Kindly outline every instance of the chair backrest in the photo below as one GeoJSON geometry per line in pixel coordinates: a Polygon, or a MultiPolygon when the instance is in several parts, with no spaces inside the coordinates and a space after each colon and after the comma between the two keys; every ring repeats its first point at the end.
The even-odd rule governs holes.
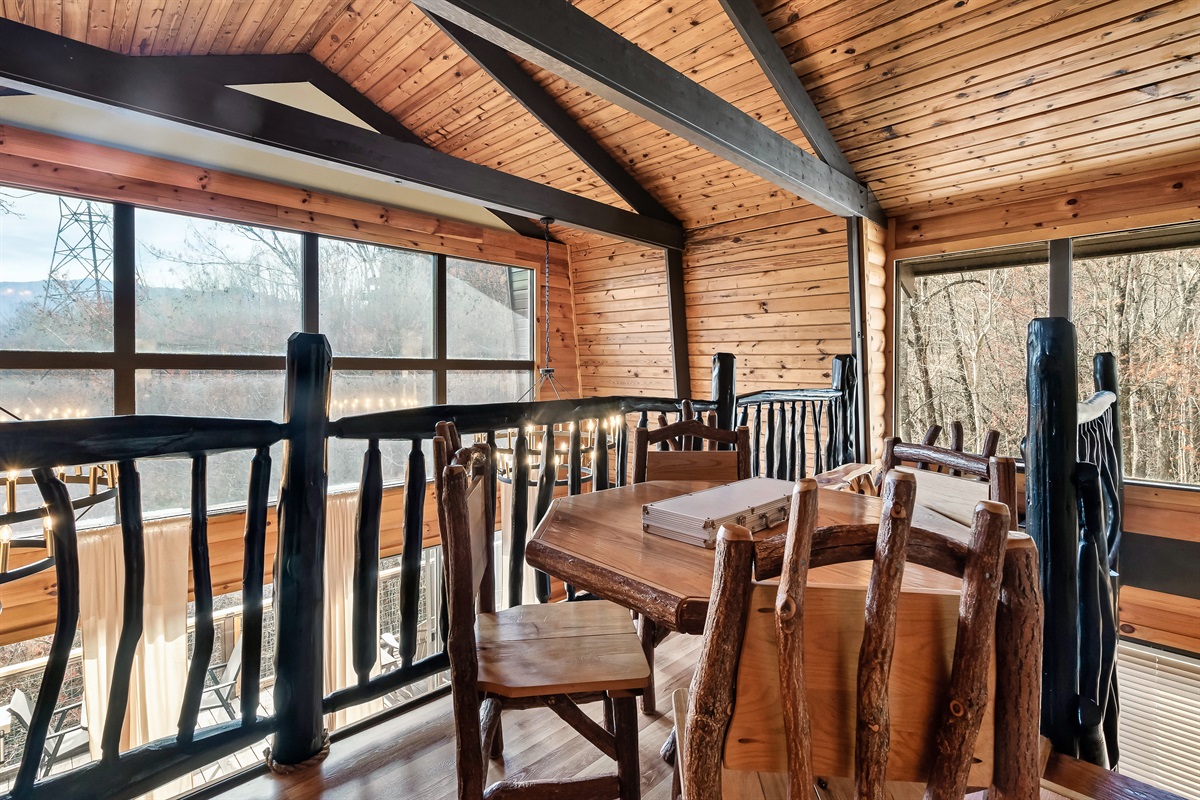
{"type": "Polygon", "coordinates": [[[444,471],[449,464],[457,464],[468,471],[468,485],[467,498],[472,595],[478,598],[480,612],[495,611],[494,585],[494,569],[492,554],[494,531],[494,504],[486,501],[488,492],[494,485],[494,474],[490,447],[480,442],[464,448],[454,423],[444,421],[437,424],[433,445],[435,496],[438,506],[439,530],[444,543],[447,534],[446,519],[442,512],[442,504],[444,497],[444,471]]]}
{"type": "MultiPolygon", "coordinates": [[[[692,685],[683,746],[684,798],[720,797],[721,763],[730,769],[789,773],[790,798],[811,798],[815,776],[855,777],[858,797],[882,797],[884,780],[926,781],[932,798],[962,797],[968,786],[989,786],[993,764],[992,709],[995,703],[995,628],[1008,523],[1006,507],[984,500],[977,510],[967,545],[910,526],[916,482],[911,474],[893,473],[885,481],[880,525],[847,525],[816,529],[818,486],[807,478],[795,488],[778,587],[750,580],[757,546],[743,527],[722,529],[702,652],[692,685]],[[873,559],[870,588],[808,586],[808,567],[873,559]],[[962,592],[900,591],[905,565],[908,560],[963,579],[962,592]]],[[[1028,678],[1036,682],[1039,664],[1028,678]]]]}
{"type": "Polygon", "coordinates": [[[28,729],[30,725],[30,721],[32,717],[32,708],[26,694],[21,689],[15,689],[9,704],[9,709],[16,718],[28,729]]]}
{"type": "Polygon", "coordinates": [[[468,496],[472,480],[460,458],[473,459],[473,449],[463,448],[451,457],[451,462],[439,471],[439,514],[441,518],[441,537],[447,584],[446,592],[448,617],[447,651],[449,656],[454,715],[456,724],[458,799],[463,800],[482,800],[486,770],[482,745],[482,730],[480,718],[481,699],[478,689],[479,668],[474,627],[476,618],[475,599],[477,588],[472,575],[472,538],[468,496]]]}
{"type": "Polygon", "coordinates": [[[701,479],[734,481],[751,478],[749,428],[743,425],[733,432],[716,427],[715,418],[711,417],[708,424],[696,419],[687,419],[652,430],[645,428],[636,428],[633,482],[640,483],[649,480],[676,480],[701,479]],[[649,446],[665,442],[673,448],[665,451],[651,450],[649,446]],[[730,445],[732,449],[717,449],[722,445],[730,445]],[[703,442],[705,449],[698,449],[703,442]]]}
{"type": "MultiPolygon", "coordinates": [[[[985,432],[978,455],[988,458],[996,454],[1000,437],[999,431],[990,429],[985,432]]],[[[952,420],[949,424],[949,432],[950,440],[949,449],[956,452],[964,452],[964,428],[961,422],[952,420]]],[[[937,424],[933,424],[928,428],[922,442],[924,446],[935,446],[943,428],[937,424]]],[[[930,464],[917,463],[919,469],[931,469],[930,464]]],[[[947,468],[953,476],[960,473],[952,468],[947,468]]]]}
{"type": "Polygon", "coordinates": [[[243,643],[243,637],[239,635],[230,651],[228,659],[222,671],[219,681],[222,684],[230,683],[236,680],[241,670],[243,643]]]}
{"type": "Polygon", "coordinates": [[[967,525],[976,500],[985,498],[1008,506],[1011,526],[1017,526],[1016,467],[1013,458],[977,455],[929,445],[908,444],[893,436],[885,440],[880,472],[880,480],[903,463],[917,463],[917,505],[930,508],[967,525]],[[937,472],[950,472],[946,476],[937,472]],[[959,474],[970,477],[954,477],[959,474]],[[986,494],[982,488],[986,484],[986,494]]]}

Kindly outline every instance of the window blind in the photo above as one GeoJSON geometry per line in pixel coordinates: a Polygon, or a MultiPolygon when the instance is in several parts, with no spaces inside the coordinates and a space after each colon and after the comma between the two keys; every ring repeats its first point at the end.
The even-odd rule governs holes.
{"type": "Polygon", "coordinates": [[[1129,642],[1119,644],[1117,668],[1120,703],[1119,733],[1121,754],[1118,772],[1196,800],[1200,800],[1200,738],[1196,733],[1200,728],[1200,660],[1129,642]]]}

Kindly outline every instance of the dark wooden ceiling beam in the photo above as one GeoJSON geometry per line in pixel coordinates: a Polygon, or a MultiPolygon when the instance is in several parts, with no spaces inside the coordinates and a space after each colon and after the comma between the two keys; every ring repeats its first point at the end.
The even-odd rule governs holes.
{"type": "Polygon", "coordinates": [[[802,131],[819,158],[842,174],[857,181],[855,171],[844,155],[772,32],[752,0],[719,0],[726,13],[795,121],[802,131]]]}
{"type": "Polygon", "coordinates": [[[532,217],[553,216],[565,225],[651,246],[680,249],[684,243],[683,227],[614,207],[462,160],[425,147],[273,102],[184,74],[165,75],[153,62],[108,51],[7,20],[0,20],[0,81],[13,88],[146,115],[268,149],[285,151],[304,159],[355,174],[420,188],[483,206],[532,217]]]}
{"type": "Polygon", "coordinates": [[[838,216],[864,216],[884,225],[887,217],[877,203],[872,202],[866,187],[836,170],[563,0],[413,0],[415,4],[652,122],[691,143],[701,147],[838,216]]]}
{"type": "Polygon", "coordinates": [[[506,50],[479,36],[434,14],[426,12],[430,19],[519,103],[637,212],[666,221],[679,221],[652,195],[573,118],[558,103],[550,94],[516,63],[506,50]]]}

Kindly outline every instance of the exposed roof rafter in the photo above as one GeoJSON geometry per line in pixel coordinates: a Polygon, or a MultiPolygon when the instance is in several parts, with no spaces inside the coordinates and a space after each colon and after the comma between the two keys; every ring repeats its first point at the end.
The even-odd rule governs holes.
{"type": "Polygon", "coordinates": [[[884,225],[887,217],[862,184],[836,170],[571,5],[560,0],[412,0],[417,5],[648,120],[691,143],[700,146],[838,216],[864,216],[884,225]]]}
{"type": "Polygon", "coordinates": [[[296,157],[354,174],[406,184],[487,207],[533,217],[552,215],[565,225],[655,247],[682,248],[685,235],[682,226],[634,213],[450,156],[429,148],[273,102],[186,74],[167,74],[151,60],[122,55],[7,20],[0,20],[0,80],[13,88],[82,103],[126,110],[273,150],[285,151],[296,157]]]}
{"type": "Polygon", "coordinates": [[[619,162],[614,158],[527,73],[521,68],[503,48],[427,11],[427,16],[502,87],[637,212],[670,222],[679,221],[629,174],[619,162]]]}

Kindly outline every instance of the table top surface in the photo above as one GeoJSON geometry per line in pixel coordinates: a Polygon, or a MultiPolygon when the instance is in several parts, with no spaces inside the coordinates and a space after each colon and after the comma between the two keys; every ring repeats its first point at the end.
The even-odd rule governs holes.
{"type": "MultiPolygon", "coordinates": [[[[715,551],[642,531],[642,505],[719,485],[712,481],[652,481],[555,500],[527,546],[526,559],[531,565],[587,591],[647,615],[674,630],[690,633],[702,633],[712,581],[715,551]]],[[[820,488],[818,518],[819,526],[850,524],[877,524],[883,506],[879,498],[820,488]]],[[[864,562],[815,568],[809,573],[812,582],[864,585],[869,577],[870,563],[864,562]]],[[[914,525],[963,541],[968,530],[958,523],[918,508],[914,513],[914,525]]],[[[960,581],[911,564],[906,567],[906,587],[958,588],[960,581]]],[[[786,522],[754,534],[757,540],[786,532],[786,522]]]]}

